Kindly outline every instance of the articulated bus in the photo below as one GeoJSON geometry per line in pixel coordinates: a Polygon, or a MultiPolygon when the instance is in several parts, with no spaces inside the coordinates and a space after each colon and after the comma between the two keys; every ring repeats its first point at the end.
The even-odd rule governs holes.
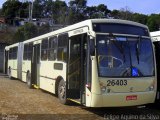
{"type": "Polygon", "coordinates": [[[156,61],[157,70],[157,100],[156,98],[157,102],[159,102],[160,98],[160,82],[158,80],[160,80],[160,73],[159,75],[160,71],[160,61],[159,63],[160,59],[160,31],[156,31],[154,32],[150,32],[153,43],[155,47],[155,53],[156,59],[157,63],[156,61]]]}
{"type": "Polygon", "coordinates": [[[27,83],[28,87],[30,88],[34,86],[54,94],[58,95],[59,100],[62,104],[66,104],[70,101],[73,101],[88,107],[108,107],[131,106],[153,103],[155,101],[157,86],[155,59],[153,46],[148,28],[144,25],[134,22],[116,19],[91,19],[51,32],[13,45],[7,46],[5,50],[5,72],[11,77],[17,78],[27,83]]]}

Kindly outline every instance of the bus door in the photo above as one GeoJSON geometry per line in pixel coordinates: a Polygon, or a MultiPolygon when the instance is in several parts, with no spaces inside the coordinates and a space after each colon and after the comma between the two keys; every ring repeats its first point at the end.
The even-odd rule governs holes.
{"type": "Polygon", "coordinates": [[[32,84],[40,86],[39,85],[39,79],[38,81],[39,77],[39,73],[40,61],[40,44],[37,44],[33,45],[33,52],[31,64],[31,80],[32,84]]]}
{"type": "Polygon", "coordinates": [[[68,76],[67,87],[67,98],[70,98],[75,100],[82,104],[85,104],[85,90],[86,72],[86,54],[86,50],[87,34],[80,34],[82,35],[78,35],[70,37],[69,44],[69,52],[68,69],[68,73],[67,78],[68,76]]]}
{"type": "Polygon", "coordinates": [[[7,74],[8,66],[8,58],[9,56],[8,55],[9,51],[5,50],[5,69],[4,67],[5,72],[4,70],[5,74],[7,74]]]}

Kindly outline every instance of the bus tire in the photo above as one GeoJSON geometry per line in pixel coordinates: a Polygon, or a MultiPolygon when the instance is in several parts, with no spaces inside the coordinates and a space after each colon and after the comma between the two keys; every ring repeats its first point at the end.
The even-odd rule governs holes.
{"type": "Polygon", "coordinates": [[[9,79],[12,79],[11,70],[10,66],[8,69],[8,75],[9,79]]]}
{"type": "Polygon", "coordinates": [[[62,80],[59,82],[58,89],[58,96],[60,103],[64,104],[68,104],[68,102],[66,96],[66,87],[65,82],[66,81],[62,80]]]}
{"type": "Polygon", "coordinates": [[[32,86],[31,79],[31,74],[28,72],[26,76],[26,79],[27,85],[31,90],[32,86]]]}

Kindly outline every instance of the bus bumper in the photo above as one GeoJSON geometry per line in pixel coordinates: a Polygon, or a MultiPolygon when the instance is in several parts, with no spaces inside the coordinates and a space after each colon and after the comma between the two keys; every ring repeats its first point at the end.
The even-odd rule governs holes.
{"type": "Polygon", "coordinates": [[[131,106],[142,105],[150,103],[154,103],[156,95],[156,92],[152,91],[148,92],[144,92],[130,93],[111,93],[99,95],[98,94],[94,94],[92,93],[91,107],[114,107],[131,106]],[[132,99],[132,96],[134,96],[134,99],[132,99]]]}

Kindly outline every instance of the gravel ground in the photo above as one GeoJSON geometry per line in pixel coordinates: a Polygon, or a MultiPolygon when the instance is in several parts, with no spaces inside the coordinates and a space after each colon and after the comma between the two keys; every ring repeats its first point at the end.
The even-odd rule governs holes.
{"type": "Polygon", "coordinates": [[[8,79],[8,77],[2,74],[0,74],[0,113],[1,117],[0,118],[3,120],[52,120],[56,119],[63,120],[73,120],[82,119],[91,120],[108,119],[106,120],[115,119],[124,119],[128,120],[141,119],[145,120],[150,119],[159,120],[160,118],[160,107],[154,107],[150,108],[142,107],[137,108],[137,107],[112,108],[87,108],[83,106],[81,106],[75,103],[73,103],[70,105],[64,105],[60,104],[58,98],[55,96],[47,92],[37,89],[29,89],[26,84],[18,80],[12,80],[8,79]]]}

